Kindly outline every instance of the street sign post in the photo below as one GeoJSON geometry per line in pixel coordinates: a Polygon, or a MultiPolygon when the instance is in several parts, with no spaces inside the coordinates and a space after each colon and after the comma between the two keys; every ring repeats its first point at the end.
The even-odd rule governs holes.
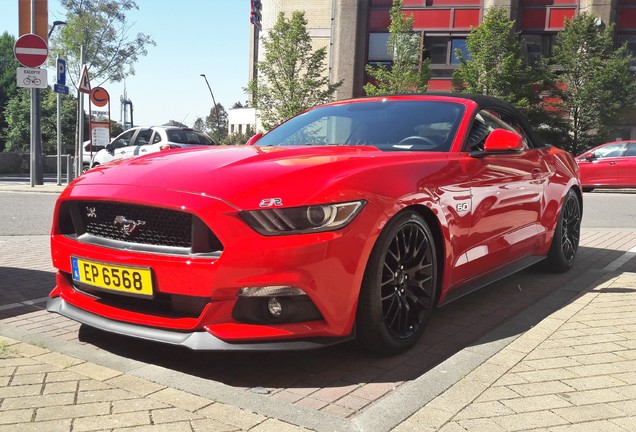
{"type": "Polygon", "coordinates": [[[39,36],[35,34],[25,34],[17,39],[14,46],[14,54],[19,63],[28,68],[36,68],[44,64],[48,57],[48,47],[45,41],[39,36]]]}
{"type": "Polygon", "coordinates": [[[97,87],[92,90],[90,95],[91,103],[98,107],[102,107],[106,106],[109,102],[109,94],[103,87],[97,87]]]}
{"type": "Polygon", "coordinates": [[[91,86],[87,67],[85,64],[82,69],[81,77],[80,78],[78,90],[83,93],[91,93],[91,86]]]}
{"type": "Polygon", "coordinates": [[[57,62],[57,84],[64,86],[66,85],[66,64],[65,60],[61,59],[58,58],[56,64],[57,62]]]}
{"type": "Polygon", "coordinates": [[[47,80],[47,69],[40,69],[26,68],[18,67],[16,71],[16,83],[18,87],[29,88],[46,88],[48,83],[47,80]]]}
{"type": "Polygon", "coordinates": [[[69,93],[69,87],[67,86],[62,85],[58,84],[54,84],[53,88],[56,93],[68,95],[69,93]]]}

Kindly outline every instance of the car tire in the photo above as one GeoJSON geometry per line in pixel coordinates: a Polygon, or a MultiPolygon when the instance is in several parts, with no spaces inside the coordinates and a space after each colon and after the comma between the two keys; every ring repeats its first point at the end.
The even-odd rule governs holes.
{"type": "Polygon", "coordinates": [[[437,287],[437,256],[434,239],[431,231],[423,217],[414,211],[405,211],[391,220],[382,231],[372,251],[364,275],[358,305],[356,324],[356,340],[365,350],[384,355],[396,354],[411,348],[420,337],[434,306],[437,287]]]}
{"type": "Polygon", "coordinates": [[[570,269],[574,262],[579,245],[581,220],[581,207],[578,195],[571,189],[566,196],[561,209],[559,213],[559,217],[545,265],[549,271],[558,272],[564,272],[570,269]]]}
{"type": "Polygon", "coordinates": [[[90,165],[88,164],[83,164],[82,167],[82,173],[83,173],[87,172],[90,168],[90,165]]]}

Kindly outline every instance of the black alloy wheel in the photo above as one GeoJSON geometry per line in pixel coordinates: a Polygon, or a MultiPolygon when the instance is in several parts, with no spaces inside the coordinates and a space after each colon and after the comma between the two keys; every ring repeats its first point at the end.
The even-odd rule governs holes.
{"type": "Polygon", "coordinates": [[[369,350],[385,354],[391,354],[401,352],[415,344],[423,331],[434,305],[437,283],[437,266],[435,245],[432,234],[424,219],[415,212],[407,211],[389,222],[380,236],[371,255],[363,283],[358,310],[358,339],[363,346],[369,350]]]}
{"type": "Polygon", "coordinates": [[[579,245],[581,217],[580,206],[577,197],[570,195],[565,203],[562,219],[561,230],[561,247],[565,260],[569,262],[574,260],[579,245]]]}
{"type": "Polygon", "coordinates": [[[549,270],[557,272],[563,272],[569,270],[573,265],[579,246],[581,221],[582,217],[580,201],[576,193],[571,189],[567,195],[563,204],[546,263],[549,270]]]}

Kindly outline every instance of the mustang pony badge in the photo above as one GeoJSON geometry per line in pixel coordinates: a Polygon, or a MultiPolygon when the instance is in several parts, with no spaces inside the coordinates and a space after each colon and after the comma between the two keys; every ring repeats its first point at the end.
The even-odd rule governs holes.
{"type": "Polygon", "coordinates": [[[120,231],[129,236],[133,234],[133,233],[137,228],[139,226],[145,225],[146,221],[139,220],[135,221],[127,219],[125,216],[116,216],[113,223],[120,226],[120,231]]]}

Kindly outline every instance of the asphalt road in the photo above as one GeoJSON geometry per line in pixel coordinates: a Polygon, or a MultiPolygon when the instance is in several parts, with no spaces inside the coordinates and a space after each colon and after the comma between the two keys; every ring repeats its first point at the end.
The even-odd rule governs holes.
{"type": "MultiPolygon", "coordinates": [[[[0,236],[31,235],[45,235],[49,233],[51,221],[57,194],[38,193],[30,192],[24,193],[0,192],[0,236]]],[[[636,193],[625,193],[596,191],[591,193],[584,193],[584,207],[583,228],[636,228],[636,193]]]]}

